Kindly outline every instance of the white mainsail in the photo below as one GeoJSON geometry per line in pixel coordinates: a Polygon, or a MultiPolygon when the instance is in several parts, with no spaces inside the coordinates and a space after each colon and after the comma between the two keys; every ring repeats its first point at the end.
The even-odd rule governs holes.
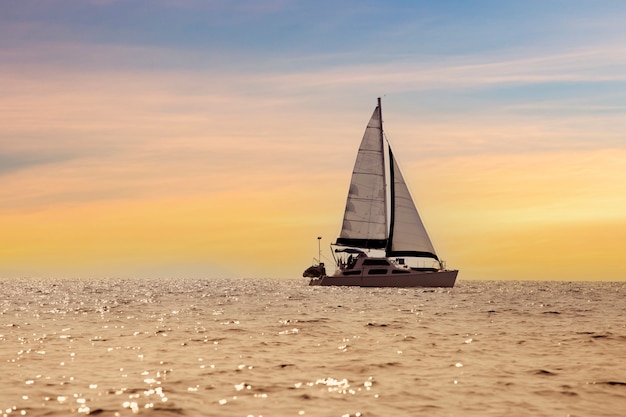
{"type": "Polygon", "coordinates": [[[375,110],[369,121],[359,148],[351,180],[340,236],[337,240],[338,245],[381,249],[387,247],[387,235],[385,173],[380,104],[375,110]]]}

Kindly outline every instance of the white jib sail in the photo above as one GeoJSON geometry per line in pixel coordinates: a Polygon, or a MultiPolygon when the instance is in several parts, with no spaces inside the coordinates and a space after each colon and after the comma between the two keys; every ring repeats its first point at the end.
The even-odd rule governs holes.
{"type": "Polygon", "coordinates": [[[395,200],[392,206],[394,211],[392,214],[393,218],[393,229],[390,234],[392,241],[388,250],[389,255],[408,256],[424,256],[437,259],[433,245],[423,224],[402,174],[394,156],[391,154],[393,169],[394,194],[395,200]]]}

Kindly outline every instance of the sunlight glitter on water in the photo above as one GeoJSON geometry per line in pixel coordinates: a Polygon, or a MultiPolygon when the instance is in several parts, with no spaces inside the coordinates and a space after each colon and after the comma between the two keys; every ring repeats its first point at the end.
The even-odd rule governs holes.
{"type": "Polygon", "coordinates": [[[308,287],[299,283],[266,280],[182,281],[155,280],[61,281],[36,282],[24,280],[4,283],[0,295],[0,357],[5,359],[0,387],[2,415],[64,416],[72,414],[130,415],[139,414],[205,416],[237,415],[308,416],[408,415],[473,416],[531,413],[535,416],[574,415],[615,416],[622,410],[626,370],[623,361],[616,361],[626,347],[624,284],[461,282],[453,290],[404,290],[308,287]]]}

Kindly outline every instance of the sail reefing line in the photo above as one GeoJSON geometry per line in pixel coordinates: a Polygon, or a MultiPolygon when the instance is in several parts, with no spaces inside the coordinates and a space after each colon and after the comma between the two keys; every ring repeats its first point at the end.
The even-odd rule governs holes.
{"type": "Polygon", "coordinates": [[[424,257],[439,260],[414,203],[392,151],[384,136],[382,121],[381,99],[378,97],[378,104],[369,121],[358,152],[352,176],[340,235],[335,244],[339,246],[347,246],[368,249],[380,249],[385,251],[387,257],[424,257]],[[388,175],[385,163],[385,158],[389,166],[388,175]],[[387,152],[385,152],[385,143],[387,143],[387,152]]]}

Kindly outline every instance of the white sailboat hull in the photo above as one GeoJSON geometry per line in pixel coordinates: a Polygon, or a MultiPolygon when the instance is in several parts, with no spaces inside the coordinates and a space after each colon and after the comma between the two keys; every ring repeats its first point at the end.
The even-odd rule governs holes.
{"type": "Polygon", "coordinates": [[[453,287],[455,283],[458,272],[458,270],[442,270],[433,272],[417,271],[411,271],[407,273],[397,274],[368,275],[366,270],[364,274],[356,275],[343,275],[340,271],[334,275],[311,279],[309,285],[314,286],[349,286],[372,287],[453,287]]]}

